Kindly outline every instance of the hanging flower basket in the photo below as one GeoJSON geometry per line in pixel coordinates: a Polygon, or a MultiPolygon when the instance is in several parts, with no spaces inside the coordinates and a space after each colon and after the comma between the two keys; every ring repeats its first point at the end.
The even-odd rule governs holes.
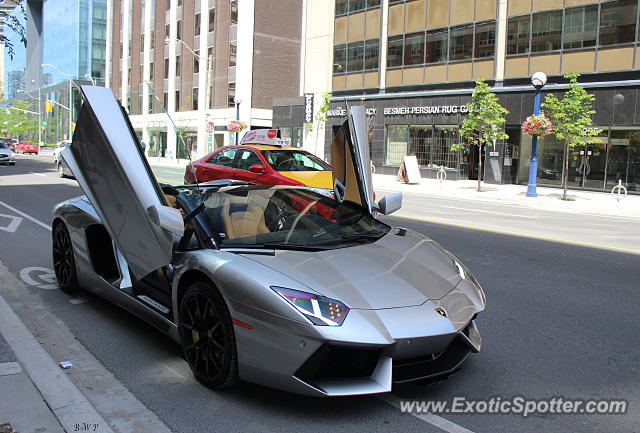
{"type": "Polygon", "coordinates": [[[239,120],[232,120],[228,123],[227,127],[227,131],[232,132],[238,133],[247,128],[247,124],[239,120]]]}
{"type": "Polygon", "coordinates": [[[547,136],[551,134],[552,130],[552,123],[542,112],[540,114],[527,117],[521,127],[523,133],[533,136],[547,136]]]}

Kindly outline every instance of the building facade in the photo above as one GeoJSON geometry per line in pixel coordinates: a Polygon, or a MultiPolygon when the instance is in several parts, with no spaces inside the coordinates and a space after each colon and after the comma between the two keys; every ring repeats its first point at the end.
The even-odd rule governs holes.
{"type": "MultiPolygon", "coordinates": [[[[424,177],[433,177],[441,166],[447,170],[448,178],[478,179],[477,162],[480,156],[485,163],[482,176],[486,182],[527,184],[531,146],[530,137],[521,133],[520,125],[533,110],[533,88],[529,81],[532,74],[540,70],[548,75],[549,81],[542,93],[563,93],[566,83],[563,73],[581,72],[580,82],[596,97],[594,125],[602,129],[601,143],[572,149],[569,156],[569,187],[607,190],[620,181],[632,192],[640,191],[640,100],[638,18],[638,0],[589,1],[579,0],[340,0],[329,2],[307,0],[304,8],[308,12],[330,3],[329,25],[319,25],[307,14],[303,51],[327,54],[325,61],[303,62],[301,93],[314,102],[314,113],[323,105],[317,96],[326,93],[331,94],[327,115],[305,119],[305,98],[294,101],[275,101],[274,124],[301,129],[306,148],[328,158],[332,132],[344,121],[347,105],[363,104],[369,116],[372,157],[378,173],[395,174],[404,155],[416,155],[424,177]],[[509,110],[504,127],[510,138],[483,150],[481,156],[475,147],[452,152],[449,147],[460,140],[458,132],[476,78],[484,78],[493,86],[502,105],[509,110]],[[322,74],[313,70],[313,65],[323,65],[322,74]]],[[[538,144],[538,183],[546,185],[560,185],[564,147],[551,137],[544,137],[538,144]]]]}
{"type": "Polygon", "coordinates": [[[302,3],[298,0],[141,0],[108,0],[108,15],[107,82],[130,115],[136,132],[147,145],[149,155],[171,158],[185,158],[189,155],[202,155],[222,145],[234,143],[235,135],[226,131],[229,120],[239,119],[252,128],[271,127],[273,98],[299,95],[300,50],[302,3]],[[168,112],[179,130],[181,141],[168,121],[164,111],[168,112]]]}

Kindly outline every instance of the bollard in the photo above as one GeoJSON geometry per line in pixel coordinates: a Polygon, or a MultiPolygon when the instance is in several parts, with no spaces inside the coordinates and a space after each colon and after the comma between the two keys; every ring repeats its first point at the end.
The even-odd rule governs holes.
{"type": "Polygon", "coordinates": [[[442,189],[442,185],[444,180],[446,180],[447,173],[446,172],[444,168],[444,166],[440,166],[440,168],[438,171],[436,176],[438,181],[440,182],[440,189],[442,189]]]}
{"type": "Polygon", "coordinates": [[[614,186],[611,191],[612,196],[617,200],[617,207],[619,207],[619,205],[620,201],[627,197],[627,189],[626,187],[622,185],[622,181],[620,180],[619,180],[617,185],[614,186]]]}

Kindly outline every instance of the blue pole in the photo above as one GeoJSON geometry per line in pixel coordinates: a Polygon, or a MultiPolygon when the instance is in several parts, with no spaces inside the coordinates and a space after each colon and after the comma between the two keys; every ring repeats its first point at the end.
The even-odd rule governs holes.
{"type": "MultiPolygon", "coordinates": [[[[239,120],[239,108],[240,104],[238,103],[236,103],[236,120],[239,120]]],[[[239,133],[237,131],[235,134],[235,145],[239,145],[238,144],[239,133]]]]}
{"type": "MultiPolygon", "coordinates": [[[[537,167],[538,163],[537,156],[537,138],[538,138],[535,134],[532,138],[532,142],[530,164],[528,183],[528,186],[526,196],[529,197],[537,197],[536,187],[537,173],[537,167]]],[[[535,86],[534,111],[534,115],[538,115],[540,111],[540,92],[541,86],[535,86]]]]}

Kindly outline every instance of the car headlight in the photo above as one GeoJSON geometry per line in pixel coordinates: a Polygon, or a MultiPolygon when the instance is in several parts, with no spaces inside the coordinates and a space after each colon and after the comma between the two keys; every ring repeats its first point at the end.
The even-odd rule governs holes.
{"type": "Polygon", "coordinates": [[[286,300],[315,325],[332,326],[341,326],[345,319],[349,311],[348,307],[339,301],[322,296],[300,291],[282,287],[272,286],[271,288],[286,300]]]}

